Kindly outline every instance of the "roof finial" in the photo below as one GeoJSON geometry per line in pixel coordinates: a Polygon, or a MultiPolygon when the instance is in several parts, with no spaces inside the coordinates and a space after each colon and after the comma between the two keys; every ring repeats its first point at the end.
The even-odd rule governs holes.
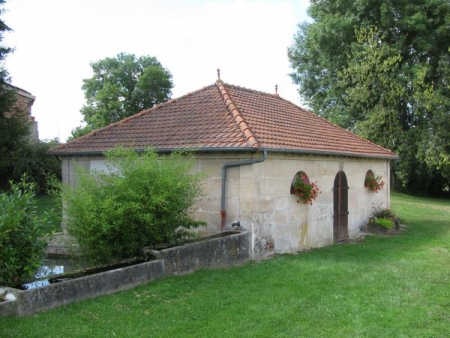
{"type": "Polygon", "coordinates": [[[218,80],[220,80],[220,68],[217,68],[217,72],[218,80]]]}
{"type": "Polygon", "coordinates": [[[278,94],[278,85],[275,85],[275,94],[278,94]]]}

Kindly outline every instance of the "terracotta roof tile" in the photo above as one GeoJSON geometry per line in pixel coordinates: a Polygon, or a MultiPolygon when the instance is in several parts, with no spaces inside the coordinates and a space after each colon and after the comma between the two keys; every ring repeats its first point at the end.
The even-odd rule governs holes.
{"type": "Polygon", "coordinates": [[[311,113],[276,95],[265,93],[219,82],[152,108],[67,143],[54,148],[51,153],[57,155],[76,155],[100,153],[117,145],[142,149],[150,147],[161,150],[166,149],[195,149],[210,150],[263,148],[274,151],[288,151],[323,154],[389,158],[396,158],[394,153],[359,137],[311,113]]]}

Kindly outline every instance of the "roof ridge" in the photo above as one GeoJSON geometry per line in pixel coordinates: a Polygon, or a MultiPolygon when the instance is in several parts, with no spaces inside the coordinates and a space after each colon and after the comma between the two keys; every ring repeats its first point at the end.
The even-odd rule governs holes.
{"type": "MultiPolygon", "coordinates": [[[[274,93],[271,93],[259,90],[256,90],[248,87],[236,85],[228,83],[224,83],[224,85],[226,85],[230,87],[232,87],[238,90],[243,90],[258,94],[259,94],[271,97],[275,97],[279,98],[288,102],[292,102],[286,99],[279,94],[278,91],[274,93]]],[[[219,80],[217,81],[221,81],[223,80],[219,80]]],[[[294,103],[293,103],[294,105],[296,104],[294,103]]]]}
{"type": "Polygon", "coordinates": [[[261,146],[256,138],[245,120],[231,98],[227,91],[223,82],[219,79],[216,84],[223,99],[227,109],[232,115],[237,125],[238,125],[247,141],[250,146],[260,148],[261,146]]]}

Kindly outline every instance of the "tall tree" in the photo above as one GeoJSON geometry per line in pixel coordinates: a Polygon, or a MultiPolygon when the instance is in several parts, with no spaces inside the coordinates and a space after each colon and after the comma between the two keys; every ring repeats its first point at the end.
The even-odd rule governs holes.
{"type": "MultiPolygon", "coordinates": [[[[4,64],[5,58],[14,50],[11,48],[0,45],[0,190],[10,187],[8,181],[12,179],[15,169],[15,164],[21,150],[27,143],[27,137],[30,132],[29,126],[24,114],[17,110],[14,92],[9,85],[10,78],[4,64]]],[[[0,18],[0,44],[3,40],[4,33],[12,30],[0,18]]],[[[6,1],[0,0],[0,15],[4,13],[3,5],[6,1]]]]}
{"type": "Polygon", "coordinates": [[[288,52],[294,72],[291,77],[300,87],[299,91],[310,106],[317,114],[397,152],[401,158],[396,173],[402,185],[414,192],[439,192],[450,180],[448,160],[450,151],[448,133],[444,127],[449,119],[450,95],[448,80],[450,3],[445,0],[399,0],[395,1],[381,0],[325,0],[311,2],[309,12],[314,21],[300,25],[293,44],[288,52]],[[430,150],[429,144],[437,145],[430,150]]]}
{"type": "Polygon", "coordinates": [[[120,53],[114,58],[106,58],[90,64],[94,74],[91,79],[84,79],[82,88],[85,94],[86,104],[82,107],[81,112],[87,125],[86,127],[79,127],[73,130],[72,137],[77,137],[96,128],[102,127],[115,122],[170,99],[173,86],[171,73],[161,65],[155,57],[145,56],[137,57],[132,54],[120,53]]]}

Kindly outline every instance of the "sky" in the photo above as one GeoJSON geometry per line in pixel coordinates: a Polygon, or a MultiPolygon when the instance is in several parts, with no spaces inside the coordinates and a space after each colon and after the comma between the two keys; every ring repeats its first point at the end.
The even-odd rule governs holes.
{"type": "Polygon", "coordinates": [[[291,70],[286,50],[291,45],[299,23],[309,20],[306,12],[310,0],[214,0],[184,0],[7,0],[1,19],[13,30],[5,34],[2,44],[16,50],[6,58],[4,65],[12,79],[11,83],[31,93],[36,99],[32,109],[32,114],[38,122],[40,140],[58,139],[64,143],[73,129],[82,124],[81,108],[85,102],[82,86],[83,80],[92,77],[91,63],[109,57],[115,57],[122,52],[141,56],[146,55],[155,57],[173,76],[172,98],[176,98],[214,83],[217,79],[217,69],[220,68],[221,79],[226,83],[274,94],[276,84],[280,96],[298,105],[303,105],[289,74],[291,70]]]}

